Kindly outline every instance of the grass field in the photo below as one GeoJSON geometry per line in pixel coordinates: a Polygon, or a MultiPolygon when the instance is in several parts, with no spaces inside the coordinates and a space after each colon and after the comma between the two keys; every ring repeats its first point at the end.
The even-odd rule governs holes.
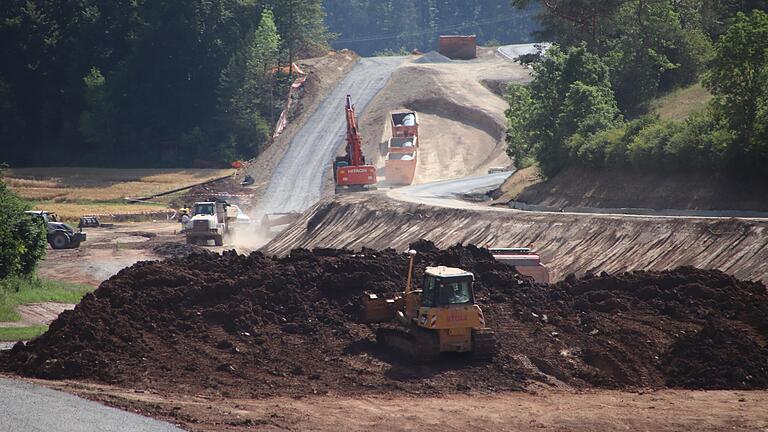
{"type": "Polygon", "coordinates": [[[121,200],[126,197],[136,197],[145,196],[199,183],[233,173],[233,169],[116,169],[94,168],[16,168],[8,170],[5,174],[5,180],[9,187],[25,198],[36,201],[67,202],[79,202],[83,201],[102,202],[121,200]]]}
{"type": "Polygon", "coordinates": [[[41,279],[34,277],[11,277],[0,281],[0,322],[17,321],[21,318],[16,310],[17,306],[23,304],[46,302],[69,303],[78,303],[85,294],[94,290],[92,286],[73,284],[61,281],[41,279]]]}
{"type": "Polygon", "coordinates": [[[677,90],[653,101],[651,105],[653,111],[657,113],[663,120],[682,120],[688,117],[691,113],[703,110],[712,98],[712,95],[700,84],[695,84],[689,87],[677,90]]]}
{"type": "Polygon", "coordinates": [[[8,342],[30,340],[46,332],[48,329],[48,325],[38,325],[40,326],[20,327],[4,327],[0,328],[0,341],[8,342]]]}
{"type": "Polygon", "coordinates": [[[163,210],[165,201],[161,200],[161,204],[153,203],[132,204],[125,201],[125,197],[142,197],[193,185],[234,173],[234,169],[115,169],[58,167],[56,168],[15,168],[6,171],[4,180],[10,188],[21,196],[33,202],[36,209],[56,212],[64,221],[75,221],[82,215],[131,215],[163,210]]]}

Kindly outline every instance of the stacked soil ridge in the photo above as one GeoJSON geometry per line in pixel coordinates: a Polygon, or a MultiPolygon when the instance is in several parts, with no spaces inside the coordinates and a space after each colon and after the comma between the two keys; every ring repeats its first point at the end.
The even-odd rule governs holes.
{"type": "Polygon", "coordinates": [[[476,295],[500,343],[500,352],[491,362],[475,362],[463,355],[445,355],[438,364],[413,365],[375,347],[375,326],[356,324],[357,300],[362,291],[385,293],[404,288],[407,264],[406,256],[393,250],[354,252],[334,249],[296,250],[283,259],[252,254],[198,252],[187,257],[155,262],[142,262],[121,271],[83,299],[74,311],[65,311],[42,337],[0,354],[0,368],[20,374],[51,379],[73,378],[173,391],[241,397],[327,393],[403,392],[426,394],[466,391],[489,392],[520,389],[533,382],[570,387],[663,387],[751,389],[768,387],[768,294],[762,284],[737,280],[721,272],[685,268],[664,272],[638,272],[567,279],[555,285],[540,285],[495,261],[484,248],[458,246],[438,251],[431,242],[417,241],[416,280],[420,280],[426,265],[449,265],[471,270],[476,276],[476,295]]]}

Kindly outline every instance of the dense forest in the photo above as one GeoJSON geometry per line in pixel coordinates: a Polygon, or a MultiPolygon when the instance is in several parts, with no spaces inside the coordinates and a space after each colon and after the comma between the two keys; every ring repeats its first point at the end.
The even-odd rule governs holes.
{"type": "Polygon", "coordinates": [[[6,0],[0,10],[0,160],[15,165],[189,166],[196,160],[221,161],[253,156],[270,135],[270,130],[281,109],[290,78],[276,66],[288,64],[293,58],[324,52],[328,39],[321,0],[6,0]]]}
{"type": "Polygon", "coordinates": [[[364,55],[414,49],[433,50],[438,33],[477,33],[482,42],[526,40],[535,25],[529,6],[517,11],[507,0],[480,1],[438,0],[407,1],[315,0],[7,0],[0,11],[0,143],[0,160],[13,166],[36,165],[155,166],[186,166],[254,157],[268,141],[292,78],[281,68],[297,58],[324,53],[333,37],[335,47],[349,47],[364,55]]]}
{"type": "MultiPolygon", "coordinates": [[[[737,0],[541,0],[539,37],[557,42],[545,55],[521,60],[533,68],[534,81],[528,86],[510,85],[508,94],[509,110],[508,152],[519,168],[537,162],[545,176],[552,176],[568,165],[581,165],[591,168],[633,168],[645,171],[670,172],[688,170],[735,176],[768,176],[765,167],[768,162],[768,22],[768,2],[737,0]],[[662,120],[649,109],[649,103],[659,95],[699,82],[714,96],[706,109],[683,120],[662,120]]],[[[513,0],[516,6],[527,9],[533,0],[513,0]]]]}
{"type": "Polygon", "coordinates": [[[415,48],[424,52],[436,49],[439,34],[476,34],[480,44],[511,43],[531,42],[532,33],[539,28],[533,17],[539,9],[536,4],[519,9],[514,8],[508,0],[471,0],[467,1],[447,0],[325,0],[328,28],[339,36],[332,44],[336,48],[349,48],[363,55],[373,55],[379,53],[409,52],[415,48]]]}

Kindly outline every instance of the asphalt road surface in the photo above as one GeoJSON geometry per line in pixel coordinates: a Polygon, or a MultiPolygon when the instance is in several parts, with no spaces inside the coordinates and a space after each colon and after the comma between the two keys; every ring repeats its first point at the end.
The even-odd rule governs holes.
{"type": "Polygon", "coordinates": [[[259,206],[260,213],[277,213],[302,212],[318,201],[322,195],[325,176],[331,175],[332,165],[337,149],[345,138],[346,126],[344,111],[345,96],[350,93],[358,118],[362,115],[364,108],[383,87],[394,69],[402,63],[405,57],[380,57],[376,58],[363,58],[326,98],[292,139],[286,152],[274,171],[269,185],[259,206]]]}
{"type": "Polygon", "coordinates": [[[112,408],[71,395],[28,383],[6,379],[0,379],[0,432],[184,432],[169,424],[112,408]]]}

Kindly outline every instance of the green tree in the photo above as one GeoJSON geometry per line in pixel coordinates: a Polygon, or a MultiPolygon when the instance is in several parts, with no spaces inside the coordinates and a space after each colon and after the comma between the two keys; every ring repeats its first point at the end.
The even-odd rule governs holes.
{"type": "Polygon", "coordinates": [[[2,168],[0,171],[0,219],[2,223],[0,227],[0,279],[13,275],[26,275],[32,273],[38,260],[44,256],[46,248],[46,233],[45,228],[38,218],[25,215],[24,211],[29,209],[29,205],[9,190],[3,180],[2,168]]]}
{"type": "Polygon", "coordinates": [[[715,96],[713,106],[716,113],[727,121],[728,127],[736,133],[738,137],[729,150],[730,156],[737,166],[750,165],[756,168],[763,167],[768,160],[768,75],[768,14],[761,11],[755,11],[748,15],[739,13],[731,25],[718,41],[715,47],[715,55],[704,80],[705,85],[715,96]]]}
{"type": "Polygon", "coordinates": [[[274,93],[275,83],[274,79],[276,72],[272,71],[278,66],[281,39],[276,27],[272,11],[266,8],[262,13],[259,25],[246,39],[243,50],[231,58],[228,67],[222,72],[220,81],[222,101],[226,114],[229,133],[227,141],[228,148],[234,145],[235,153],[249,157],[254,156],[261,145],[269,139],[270,126],[264,118],[262,113],[267,113],[271,120],[275,120],[274,115],[276,97],[274,93]]]}
{"type": "Polygon", "coordinates": [[[607,65],[596,55],[591,53],[583,46],[562,50],[554,45],[540,62],[533,64],[533,80],[529,86],[529,94],[517,87],[510,87],[511,92],[507,97],[510,101],[510,108],[507,112],[510,126],[508,135],[509,153],[515,157],[517,166],[523,166],[530,157],[539,162],[544,175],[553,176],[568,163],[572,150],[567,143],[572,136],[577,134],[588,137],[604,129],[617,125],[621,119],[611,87],[607,65]]]}
{"type": "MultiPolygon", "coordinates": [[[[558,41],[564,48],[585,44],[590,51],[602,57],[613,73],[611,79],[618,105],[624,113],[633,116],[641,114],[647,110],[646,104],[661,91],[665,91],[695,82],[702,70],[711,50],[711,43],[703,25],[704,2],[693,0],[570,0],[553,1],[539,0],[543,12],[539,17],[543,27],[542,38],[558,41]]],[[[532,0],[512,0],[516,7],[527,7],[532,0]]]]}
{"type": "Polygon", "coordinates": [[[113,154],[114,134],[113,120],[114,110],[106,92],[106,81],[100,70],[94,66],[83,79],[85,86],[85,92],[86,110],[80,114],[79,130],[85,141],[93,146],[88,151],[108,155],[113,154]]]}

